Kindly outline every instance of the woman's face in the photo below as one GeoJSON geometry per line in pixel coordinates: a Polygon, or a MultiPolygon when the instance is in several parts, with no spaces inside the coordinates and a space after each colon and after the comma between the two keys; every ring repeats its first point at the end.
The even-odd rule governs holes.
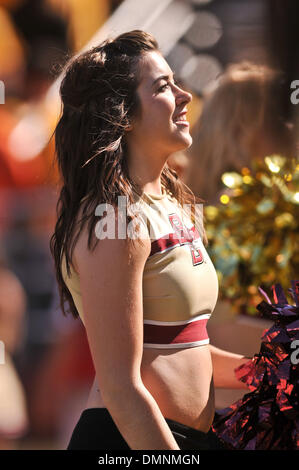
{"type": "Polygon", "coordinates": [[[175,82],[172,71],[162,55],[157,51],[152,51],[146,53],[142,59],[140,67],[141,81],[137,89],[137,93],[139,101],[139,110],[133,123],[129,138],[134,140],[138,146],[149,146],[162,152],[168,154],[187,148],[192,144],[192,139],[189,132],[189,124],[186,119],[187,105],[192,99],[191,94],[181,89],[175,82]]]}

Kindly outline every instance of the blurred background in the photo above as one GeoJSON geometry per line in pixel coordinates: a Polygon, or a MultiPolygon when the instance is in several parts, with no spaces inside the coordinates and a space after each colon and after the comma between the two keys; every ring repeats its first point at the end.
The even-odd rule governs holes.
{"type": "MultiPolygon", "coordinates": [[[[5,345],[5,357],[0,360],[0,449],[64,449],[85,402],[94,372],[82,323],[61,315],[49,243],[55,221],[55,206],[59,191],[59,178],[54,159],[54,143],[51,137],[59,116],[60,104],[58,92],[62,67],[71,55],[100,42],[108,36],[135,29],[143,29],[155,35],[167,60],[181,82],[194,96],[188,115],[194,142],[189,151],[171,156],[169,162],[195,194],[205,200],[204,214],[209,242],[208,251],[216,267],[220,284],[219,302],[210,321],[209,331],[212,344],[246,354],[258,352],[261,333],[268,323],[259,318],[255,306],[262,300],[256,287],[261,286],[269,293],[274,282],[280,282],[287,291],[292,279],[298,278],[299,250],[298,240],[299,202],[298,122],[299,107],[295,81],[299,79],[299,3],[295,0],[122,0],[0,0],[0,312],[0,339],[5,345]]],[[[216,405],[219,409],[239,398],[240,392],[220,389],[216,396],[216,405]]]]}

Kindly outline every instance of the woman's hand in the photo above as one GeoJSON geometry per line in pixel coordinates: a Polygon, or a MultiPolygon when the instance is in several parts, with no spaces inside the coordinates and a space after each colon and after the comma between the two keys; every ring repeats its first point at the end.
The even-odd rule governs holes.
{"type": "Polygon", "coordinates": [[[238,389],[244,389],[248,390],[248,387],[242,382],[237,379],[235,375],[235,369],[242,365],[250,360],[250,358],[237,354],[220,349],[210,344],[210,350],[212,359],[213,367],[213,376],[214,384],[216,388],[238,389]]]}

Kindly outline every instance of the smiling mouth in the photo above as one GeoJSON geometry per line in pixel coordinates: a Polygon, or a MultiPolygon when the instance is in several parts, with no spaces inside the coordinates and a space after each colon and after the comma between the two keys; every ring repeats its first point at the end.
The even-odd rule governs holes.
{"type": "Polygon", "coordinates": [[[185,112],[180,113],[180,114],[173,118],[173,122],[176,124],[183,124],[185,126],[189,126],[189,123],[186,118],[186,112],[185,112]]]}

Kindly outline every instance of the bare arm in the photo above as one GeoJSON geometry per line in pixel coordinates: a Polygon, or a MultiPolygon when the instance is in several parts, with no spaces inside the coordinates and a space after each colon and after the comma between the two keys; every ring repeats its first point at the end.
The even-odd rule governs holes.
{"type": "Polygon", "coordinates": [[[116,425],[131,449],[167,450],[179,448],[155,400],[143,384],[140,371],[143,352],[143,314],[142,279],[144,266],[150,251],[150,240],[144,240],[142,247],[136,240],[135,248],[129,245],[125,239],[101,239],[93,252],[88,252],[85,247],[87,242],[80,241],[75,260],[79,271],[86,330],[100,388],[103,399],[116,425]]]}
{"type": "Polygon", "coordinates": [[[219,388],[240,389],[244,389],[248,390],[247,386],[236,378],[234,370],[238,367],[250,360],[250,358],[237,354],[220,349],[210,344],[210,349],[211,353],[213,368],[213,375],[214,383],[215,387],[219,388]]]}

